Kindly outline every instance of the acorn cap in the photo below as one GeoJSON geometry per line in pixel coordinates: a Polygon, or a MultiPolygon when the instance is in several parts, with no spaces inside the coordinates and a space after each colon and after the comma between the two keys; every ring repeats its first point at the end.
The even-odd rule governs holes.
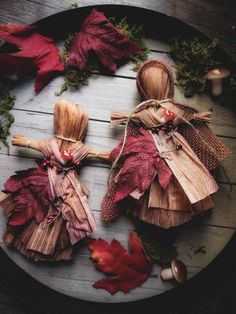
{"type": "Polygon", "coordinates": [[[207,79],[210,80],[219,79],[223,79],[229,76],[230,74],[230,70],[224,67],[220,67],[218,68],[214,68],[216,69],[209,70],[206,76],[207,79]]]}
{"type": "Polygon", "coordinates": [[[186,280],[187,276],[187,270],[185,264],[181,261],[177,259],[173,259],[175,260],[172,260],[171,265],[172,271],[175,278],[178,283],[181,283],[186,280]]]}

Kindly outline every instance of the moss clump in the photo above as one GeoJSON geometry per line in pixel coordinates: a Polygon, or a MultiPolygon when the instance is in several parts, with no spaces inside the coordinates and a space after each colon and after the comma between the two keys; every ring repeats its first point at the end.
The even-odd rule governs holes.
{"type": "MultiPolygon", "coordinates": [[[[137,56],[131,56],[130,60],[134,65],[133,70],[135,71],[139,68],[141,63],[147,58],[149,51],[147,46],[143,40],[143,30],[142,26],[139,26],[129,23],[126,17],[122,19],[112,17],[108,19],[115,25],[118,30],[126,35],[130,39],[136,43],[143,51],[141,55],[137,56]]],[[[65,78],[64,82],[61,87],[60,91],[55,95],[59,96],[60,95],[69,88],[72,87],[77,89],[86,84],[89,77],[92,73],[101,73],[103,70],[102,66],[100,62],[97,57],[91,54],[89,60],[88,65],[86,69],[82,71],[78,69],[66,68],[65,71],[65,78]]],[[[76,33],[69,33],[67,37],[64,42],[64,46],[63,50],[60,55],[61,60],[65,63],[70,53],[71,45],[76,33]]]]}
{"type": "Polygon", "coordinates": [[[7,141],[7,138],[10,134],[10,128],[13,122],[14,122],[14,118],[11,112],[10,112],[14,106],[15,102],[15,97],[10,95],[9,91],[6,86],[2,83],[0,81],[0,140],[8,149],[9,151],[9,145],[7,141]]]}
{"type": "Polygon", "coordinates": [[[119,19],[112,17],[110,20],[120,32],[121,32],[131,40],[135,42],[141,49],[143,53],[137,56],[131,56],[131,61],[134,65],[132,70],[137,71],[142,63],[146,60],[150,51],[148,47],[143,40],[144,34],[142,25],[137,25],[129,23],[128,19],[125,17],[121,19],[119,19]]]}
{"type": "Polygon", "coordinates": [[[196,38],[187,39],[179,38],[173,38],[170,43],[170,49],[169,53],[170,57],[174,60],[176,64],[177,76],[177,81],[179,85],[184,89],[186,97],[192,97],[196,93],[201,93],[205,91],[207,82],[206,77],[208,70],[215,67],[220,65],[220,62],[216,58],[217,39],[211,42],[202,41],[196,38]]]}

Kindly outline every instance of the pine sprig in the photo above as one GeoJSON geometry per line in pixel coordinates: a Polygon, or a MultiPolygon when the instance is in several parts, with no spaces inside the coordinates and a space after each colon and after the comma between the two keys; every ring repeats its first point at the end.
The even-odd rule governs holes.
{"type": "MultiPolygon", "coordinates": [[[[130,60],[134,65],[132,69],[136,72],[140,66],[142,62],[146,60],[149,52],[149,49],[143,40],[143,27],[128,23],[127,17],[119,19],[112,17],[108,19],[115,25],[115,26],[120,32],[124,33],[127,37],[133,41],[142,49],[142,53],[138,56],[131,56],[130,60]]],[[[65,78],[60,90],[56,95],[59,96],[65,91],[69,88],[73,88],[78,89],[82,86],[87,84],[89,76],[94,73],[102,73],[102,67],[100,61],[94,56],[90,56],[89,63],[86,69],[82,71],[78,69],[66,68],[65,71],[65,78]]],[[[71,45],[76,33],[69,33],[67,37],[64,42],[64,46],[63,50],[60,55],[61,60],[65,63],[70,53],[71,45]]]]}
{"type": "Polygon", "coordinates": [[[143,27],[142,25],[137,25],[129,23],[127,17],[122,18],[121,20],[111,16],[110,20],[120,32],[121,32],[131,40],[135,42],[141,49],[143,53],[137,56],[131,56],[130,61],[134,64],[133,71],[137,71],[139,68],[142,62],[144,62],[147,58],[150,51],[150,50],[146,44],[143,39],[144,36],[143,27]]]}
{"type": "Polygon", "coordinates": [[[2,83],[0,81],[0,141],[7,147],[9,152],[9,145],[7,141],[7,138],[10,134],[10,128],[13,122],[14,122],[14,118],[11,112],[10,112],[14,106],[15,102],[15,97],[10,95],[9,91],[6,86],[2,83]]]}
{"type": "Polygon", "coordinates": [[[207,83],[206,76],[209,69],[219,66],[220,64],[216,57],[217,40],[214,40],[211,42],[202,41],[196,38],[186,39],[181,38],[173,38],[170,43],[170,49],[169,53],[170,57],[174,60],[176,64],[177,74],[177,81],[179,85],[184,89],[186,97],[192,97],[196,93],[201,93],[205,91],[207,83]]]}

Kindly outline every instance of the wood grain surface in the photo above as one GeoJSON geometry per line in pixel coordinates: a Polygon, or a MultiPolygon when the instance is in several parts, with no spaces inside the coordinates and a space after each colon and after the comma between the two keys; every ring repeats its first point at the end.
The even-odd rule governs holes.
{"type": "MultiPolygon", "coordinates": [[[[128,64],[119,69],[113,77],[108,76],[92,75],[89,80],[89,85],[84,87],[79,91],[66,91],[61,97],[69,100],[79,102],[86,107],[90,118],[89,127],[86,138],[86,143],[92,148],[101,150],[113,148],[123,131],[123,127],[119,127],[115,131],[110,129],[109,120],[110,110],[130,111],[139,101],[135,83],[135,73],[130,69],[132,65],[128,64]]],[[[84,246],[80,247],[77,251],[75,261],[69,265],[59,265],[55,267],[44,265],[34,265],[15,252],[7,249],[1,242],[0,244],[10,257],[23,269],[32,276],[44,284],[58,291],[73,297],[102,302],[121,302],[140,299],[159,294],[174,287],[172,283],[163,283],[155,278],[151,278],[141,287],[126,295],[119,293],[112,297],[105,291],[92,289],[92,283],[103,275],[94,270],[94,265],[89,259],[89,252],[84,246]]],[[[177,245],[180,257],[187,265],[190,278],[206,267],[222,250],[233,234],[236,228],[235,201],[235,185],[231,193],[227,178],[220,168],[215,175],[220,185],[220,189],[214,198],[216,205],[211,216],[204,217],[193,223],[179,228],[177,245]],[[206,246],[207,254],[194,254],[192,250],[202,245],[206,246]]],[[[229,31],[235,21],[234,13],[230,6],[223,8],[220,2],[216,1],[216,7],[209,2],[193,1],[150,1],[143,3],[139,1],[129,1],[130,5],[141,6],[170,15],[176,16],[203,31],[210,36],[217,33],[222,40],[222,47],[230,47],[227,51],[234,54],[235,44],[234,30],[229,31]],[[228,21],[219,23],[214,27],[210,25],[210,20],[220,19],[223,9],[228,21]],[[204,16],[198,14],[204,6],[204,16]]],[[[15,118],[12,133],[29,135],[35,139],[45,138],[53,134],[52,125],[54,103],[59,98],[54,95],[59,89],[63,79],[59,76],[49,84],[39,95],[35,96],[33,89],[33,79],[19,83],[14,91],[17,98],[16,105],[13,111],[15,118]]],[[[232,150],[232,155],[223,163],[232,183],[236,185],[236,166],[235,162],[236,146],[235,136],[236,120],[235,112],[221,105],[217,105],[206,95],[196,96],[187,100],[179,87],[175,85],[175,99],[180,102],[194,107],[200,110],[213,109],[213,122],[210,126],[216,133],[232,150]]],[[[81,176],[91,191],[89,200],[95,215],[99,231],[93,236],[105,238],[109,240],[115,237],[127,247],[128,230],[133,229],[133,221],[124,217],[111,224],[105,226],[100,220],[99,212],[101,199],[106,189],[106,180],[108,172],[108,165],[96,165],[91,163],[84,166],[81,172],[81,176]]],[[[10,1],[0,0],[1,20],[5,22],[9,21],[31,23],[38,19],[62,10],[71,2],[54,0],[48,1],[10,1]],[[18,14],[25,10],[28,14],[18,14]]],[[[40,155],[30,150],[11,147],[9,156],[5,148],[1,146],[0,155],[0,186],[14,171],[34,166],[34,159],[40,155]]],[[[151,52],[149,58],[156,58],[161,59],[172,65],[174,71],[174,65],[166,53],[168,45],[155,39],[147,39],[151,52]]],[[[10,305],[9,298],[0,293],[0,305],[2,295],[2,313],[7,312],[10,305]]],[[[106,3],[106,1],[80,1],[80,6],[95,4],[106,3]]],[[[157,265],[152,273],[159,274],[161,270],[157,265]]],[[[4,220],[1,215],[0,230],[4,229],[4,220]]],[[[128,4],[121,1],[113,1],[117,4],[128,4]]],[[[12,306],[12,314],[16,310],[12,306]]]]}

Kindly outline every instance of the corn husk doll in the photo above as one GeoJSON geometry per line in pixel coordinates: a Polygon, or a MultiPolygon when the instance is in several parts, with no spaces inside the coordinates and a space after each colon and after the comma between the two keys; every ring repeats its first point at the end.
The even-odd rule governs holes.
{"type": "Polygon", "coordinates": [[[125,124],[125,133],[119,144],[110,154],[110,159],[113,163],[108,185],[108,190],[102,202],[102,218],[106,221],[116,218],[123,213],[127,213],[149,223],[165,228],[179,225],[189,220],[195,215],[213,207],[211,195],[217,191],[218,186],[209,171],[215,169],[230,153],[229,149],[222,143],[218,139],[207,125],[211,117],[211,112],[198,112],[194,109],[174,102],[174,83],[171,71],[164,63],[153,59],[142,66],[137,76],[137,88],[143,101],[129,114],[114,111],[111,116],[112,127],[118,124],[125,124]]]}
{"type": "Polygon", "coordinates": [[[4,186],[4,192],[0,198],[0,206],[4,209],[4,213],[8,218],[7,227],[3,239],[6,245],[16,249],[26,256],[34,261],[50,261],[69,260],[73,258],[73,245],[96,230],[96,224],[88,203],[87,197],[89,192],[77,174],[77,170],[84,158],[98,158],[106,161],[109,154],[92,152],[82,141],[88,125],[88,115],[80,105],[70,103],[62,100],[56,103],[54,113],[54,126],[55,136],[49,139],[37,141],[31,140],[24,136],[13,135],[12,145],[27,147],[40,151],[44,157],[43,161],[38,167],[19,172],[8,179],[4,186]]]}

